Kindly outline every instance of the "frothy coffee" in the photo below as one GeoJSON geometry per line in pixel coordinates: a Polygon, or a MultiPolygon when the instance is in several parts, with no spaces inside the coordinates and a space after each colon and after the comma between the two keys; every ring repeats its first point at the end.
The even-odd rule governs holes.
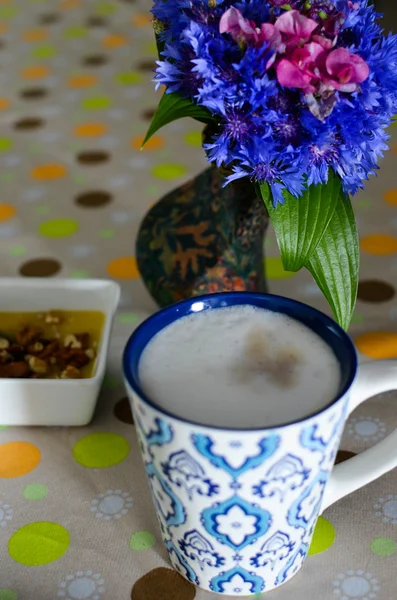
{"type": "Polygon", "coordinates": [[[301,419],[323,408],[337,395],[340,382],[340,369],[335,355],[323,340],[307,327],[285,315],[247,305],[242,305],[203,311],[180,319],[158,333],[143,351],[139,367],[140,382],[146,395],[161,408],[172,414],[197,423],[227,428],[264,428],[301,419]]]}

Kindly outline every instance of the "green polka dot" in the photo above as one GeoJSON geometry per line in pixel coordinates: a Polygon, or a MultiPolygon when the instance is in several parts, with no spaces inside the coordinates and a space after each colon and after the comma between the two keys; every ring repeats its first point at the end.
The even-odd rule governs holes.
{"type": "Polygon", "coordinates": [[[135,72],[131,72],[127,71],[129,72],[124,72],[116,74],[115,77],[116,82],[122,85],[126,86],[139,84],[141,82],[142,78],[140,74],[135,72]]]}
{"type": "Polygon", "coordinates": [[[373,554],[380,557],[387,557],[392,555],[396,553],[397,547],[396,541],[391,538],[386,538],[380,537],[372,540],[370,547],[373,554]]]}
{"type": "Polygon", "coordinates": [[[23,493],[24,498],[30,501],[35,501],[43,499],[47,496],[48,490],[46,486],[41,484],[30,484],[24,488],[23,493]]]}
{"type": "Polygon", "coordinates": [[[118,388],[120,384],[119,378],[116,376],[110,374],[106,374],[105,376],[103,385],[105,389],[109,389],[110,390],[118,388]]]}
{"type": "Polygon", "coordinates": [[[180,177],[186,173],[186,166],[176,163],[163,163],[165,164],[160,164],[156,166],[152,170],[152,174],[156,177],[160,179],[170,180],[176,178],[180,177]]]}
{"type": "Polygon", "coordinates": [[[8,544],[8,550],[9,554],[14,561],[26,566],[39,566],[47,564],[57,560],[65,553],[69,546],[70,542],[70,536],[67,530],[62,526],[56,523],[48,522],[35,522],[24,526],[15,532],[11,537],[8,544]]]}
{"type": "Polygon", "coordinates": [[[202,145],[202,133],[199,131],[190,131],[192,132],[187,132],[184,137],[185,142],[189,145],[195,147],[201,147],[202,145]]]}
{"type": "Polygon", "coordinates": [[[152,184],[145,188],[145,192],[148,194],[152,195],[153,194],[157,194],[161,191],[160,190],[159,186],[152,184]]]}
{"type": "Polygon", "coordinates": [[[313,555],[321,553],[331,547],[335,539],[336,534],[334,527],[331,522],[324,518],[320,516],[318,519],[314,532],[311,544],[309,550],[308,555],[313,555]]]}
{"type": "Polygon", "coordinates": [[[77,174],[75,175],[73,175],[72,178],[73,182],[79,184],[85,184],[86,180],[86,179],[83,175],[77,174]]]}
{"type": "Polygon", "coordinates": [[[40,234],[45,237],[52,238],[61,238],[70,236],[74,234],[79,228],[78,224],[75,220],[64,218],[66,219],[56,219],[50,220],[45,222],[40,225],[39,230],[40,234]]]}
{"type": "Polygon", "coordinates": [[[15,256],[17,257],[22,256],[26,254],[26,248],[22,246],[13,246],[8,251],[11,256],[15,256]]]}
{"type": "Polygon", "coordinates": [[[66,38],[73,38],[71,39],[85,37],[85,36],[87,32],[86,28],[85,28],[81,26],[72,26],[65,29],[64,34],[66,38]]]}
{"type": "Polygon", "coordinates": [[[53,46],[49,45],[40,45],[35,48],[32,52],[32,56],[37,59],[41,60],[42,59],[49,59],[55,56],[57,52],[55,48],[53,46]]]}
{"type": "Polygon", "coordinates": [[[99,236],[104,239],[109,239],[113,238],[115,234],[115,230],[113,229],[103,229],[99,231],[99,236]]]}
{"type": "Polygon", "coordinates": [[[281,257],[267,257],[265,260],[265,273],[268,279],[287,279],[295,275],[295,273],[284,270],[282,262],[281,257]]]}
{"type": "Polygon", "coordinates": [[[82,108],[86,110],[92,110],[94,111],[99,110],[103,110],[108,109],[111,105],[111,99],[106,96],[92,96],[85,98],[82,102],[82,108]]]}
{"type": "Polygon", "coordinates": [[[0,180],[7,182],[13,182],[15,178],[15,175],[12,173],[2,173],[4,174],[0,174],[0,180]]]}
{"type": "Polygon", "coordinates": [[[0,19],[3,19],[12,18],[17,15],[19,11],[17,7],[16,6],[8,5],[0,5],[0,19]]]}
{"type": "Polygon", "coordinates": [[[130,548],[135,551],[142,551],[151,548],[155,543],[155,538],[153,534],[147,531],[137,531],[131,536],[130,541],[130,548]]]}
{"type": "Polygon", "coordinates": [[[77,269],[71,271],[70,275],[72,278],[81,279],[89,278],[90,276],[90,272],[87,270],[81,269],[77,269]]]}
{"type": "Polygon", "coordinates": [[[97,2],[96,4],[96,8],[95,12],[98,14],[106,16],[106,15],[110,15],[114,14],[117,10],[117,7],[115,3],[105,2],[97,2]]]}
{"type": "Polygon", "coordinates": [[[118,434],[101,432],[102,433],[92,433],[80,439],[73,448],[73,458],[81,465],[88,468],[104,468],[116,465],[123,461],[128,456],[130,449],[129,444],[125,438],[118,434]]]}
{"type": "Polygon", "coordinates": [[[124,324],[131,324],[133,325],[140,321],[140,320],[139,316],[134,313],[122,313],[118,315],[118,319],[119,323],[124,324]]]}
{"type": "Polygon", "coordinates": [[[36,207],[36,213],[40,215],[45,215],[49,213],[50,212],[50,208],[47,206],[42,205],[36,207]]]}
{"type": "Polygon", "coordinates": [[[17,600],[17,595],[15,591],[8,589],[3,589],[0,589],[0,600],[17,600]]]}
{"type": "Polygon", "coordinates": [[[12,148],[12,139],[8,138],[0,137],[0,152],[5,152],[12,148]]]}

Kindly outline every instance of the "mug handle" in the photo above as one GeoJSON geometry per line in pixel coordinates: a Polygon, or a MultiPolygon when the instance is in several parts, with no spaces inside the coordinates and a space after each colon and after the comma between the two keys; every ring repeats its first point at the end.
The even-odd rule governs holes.
{"type": "MultiPolygon", "coordinates": [[[[380,442],[356,456],[334,467],[325,491],[322,505],[321,512],[343,497],[366,485],[391,470],[397,466],[397,429],[380,442]]],[[[397,360],[379,360],[359,366],[357,377],[351,388],[348,410],[348,416],[362,403],[368,399],[380,393],[397,389],[397,360]]]]}

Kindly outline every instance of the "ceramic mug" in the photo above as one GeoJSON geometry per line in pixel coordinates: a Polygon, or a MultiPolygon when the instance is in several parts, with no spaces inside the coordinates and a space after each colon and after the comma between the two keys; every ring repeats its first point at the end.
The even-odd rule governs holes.
{"type": "Polygon", "coordinates": [[[352,341],[332,319],[304,304],[276,296],[242,292],[196,297],[168,307],[146,320],[132,335],[124,351],[123,366],[126,386],[135,420],[141,450],[165,546],[173,567],[191,582],[207,591],[233,596],[245,596],[269,591],[285,583],[299,571],[306,558],[318,516],[331,504],[397,466],[397,431],[372,448],[334,468],[334,463],[344,425],[350,413],[366,399],[378,393],[397,388],[397,361],[378,361],[357,367],[356,353],[352,341]],[[159,408],[141,389],[138,368],[140,357],[146,346],[161,329],[189,314],[223,307],[247,304],[287,315],[309,327],[329,345],[340,363],[341,382],[337,396],[321,410],[298,421],[258,430],[242,430],[205,426],[184,420],[159,408]]]}

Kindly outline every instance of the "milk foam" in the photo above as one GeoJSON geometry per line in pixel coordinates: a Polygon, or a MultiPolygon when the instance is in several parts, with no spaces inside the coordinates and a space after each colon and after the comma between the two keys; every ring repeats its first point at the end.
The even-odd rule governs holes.
{"type": "Polygon", "coordinates": [[[158,333],[143,351],[139,367],[140,382],[145,393],[156,404],[171,413],[193,422],[227,428],[262,428],[301,419],[326,406],[337,394],[340,382],[340,369],[336,357],[323,340],[307,327],[285,315],[247,305],[243,305],[203,311],[180,319],[158,333]]]}

